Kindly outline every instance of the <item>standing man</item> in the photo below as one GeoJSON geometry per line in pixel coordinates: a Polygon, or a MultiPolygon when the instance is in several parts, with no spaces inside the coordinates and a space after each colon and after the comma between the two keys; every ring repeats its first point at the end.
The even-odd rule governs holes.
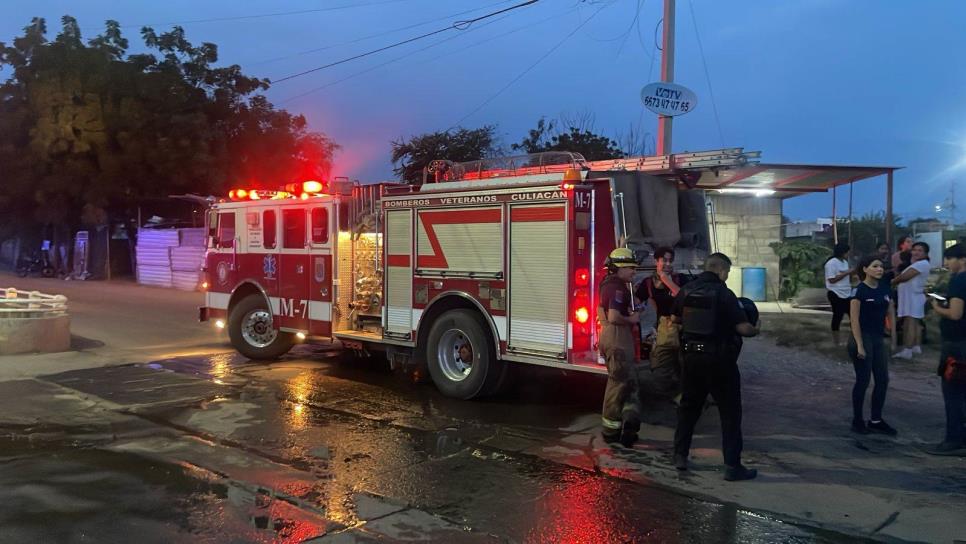
{"type": "Polygon", "coordinates": [[[602,326],[599,347],[606,361],[608,376],[602,411],[603,438],[609,442],[619,441],[624,447],[630,447],[636,442],[640,424],[640,408],[633,327],[639,324],[639,315],[632,310],[632,295],[628,285],[632,280],[637,263],[632,251],[626,247],[613,250],[607,260],[608,273],[600,286],[600,299],[597,316],[602,326]]]}
{"type": "Polygon", "coordinates": [[[745,310],[734,294],[725,284],[730,272],[731,260],[723,253],[714,253],[707,258],[704,272],[684,287],[675,299],[673,314],[682,322],[682,344],[684,359],[682,378],[682,397],[678,412],[678,421],[674,439],[674,465],[679,470],[687,470],[689,454],[694,428],[702,412],[708,393],[716,401],[721,419],[725,468],[724,479],[728,481],[750,480],[756,477],[758,471],[744,467],[740,459],[743,446],[741,423],[742,412],[740,390],[740,377],[737,362],[742,343],[741,337],[753,337],[759,333],[758,324],[749,323],[745,310]]]}
{"type": "Polygon", "coordinates": [[[966,316],[963,311],[966,306],[966,244],[958,243],[944,250],[944,264],[951,274],[945,303],[941,303],[934,298],[931,302],[933,309],[941,318],[940,327],[942,340],[940,362],[936,372],[942,377],[941,385],[946,415],[946,429],[944,439],[940,444],[926,452],[936,455],[953,455],[966,457],[966,383],[961,376],[957,378],[954,368],[949,368],[950,365],[966,365],[966,316]]]}

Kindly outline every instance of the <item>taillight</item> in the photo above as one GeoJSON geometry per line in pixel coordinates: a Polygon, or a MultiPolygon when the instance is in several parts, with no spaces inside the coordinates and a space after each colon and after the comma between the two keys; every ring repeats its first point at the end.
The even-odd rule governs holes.
{"type": "Polygon", "coordinates": [[[574,278],[574,283],[575,287],[586,287],[589,283],[590,276],[588,268],[580,268],[575,271],[574,278]]]}
{"type": "Polygon", "coordinates": [[[584,324],[588,321],[590,316],[589,309],[590,304],[588,290],[585,288],[578,288],[573,291],[573,296],[574,318],[580,324],[584,324]]]}

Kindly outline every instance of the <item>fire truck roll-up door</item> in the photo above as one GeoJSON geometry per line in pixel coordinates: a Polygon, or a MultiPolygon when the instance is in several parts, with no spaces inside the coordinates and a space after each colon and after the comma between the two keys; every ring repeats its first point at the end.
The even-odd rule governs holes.
{"type": "Polygon", "coordinates": [[[564,204],[540,205],[515,205],[510,208],[508,311],[508,350],[512,352],[531,353],[565,357],[567,349],[567,278],[567,243],[566,208],[564,204]]]}
{"type": "Polygon", "coordinates": [[[394,210],[386,212],[386,229],[387,234],[386,249],[386,316],[385,335],[409,339],[413,329],[412,317],[413,265],[413,223],[412,210],[394,210]]]}

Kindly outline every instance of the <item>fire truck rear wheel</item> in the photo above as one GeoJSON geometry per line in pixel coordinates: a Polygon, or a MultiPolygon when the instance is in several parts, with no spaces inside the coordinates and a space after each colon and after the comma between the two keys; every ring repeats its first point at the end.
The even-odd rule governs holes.
{"type": "Polygon", "coordinates": [[[268,360],[275,359],[288,352],[294,344],[293,334],[278,331],[273,328],[272,317],[264,298],[259,295],[249,295],[237,303],[231,310],[228,322],[229,336],[232,344],[241,354],[250,359],[261,360],[268,360]]]}
{"type": "Polygon", "coordinates": [[[485,323],[479,314],[469,310],[449,310],[433,323],[427,338],[426,357],[430,375],[439,390],[447,396],[463,399],[469,399],[488,394],[493,388],[493,383],[501,377],[503,362],[496,359],[494,346],[485,323]]]}

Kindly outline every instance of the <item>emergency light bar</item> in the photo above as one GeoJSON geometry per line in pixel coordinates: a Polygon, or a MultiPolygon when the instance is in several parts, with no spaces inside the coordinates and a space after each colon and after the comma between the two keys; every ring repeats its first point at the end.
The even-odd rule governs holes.
{"type": "Polygon", "coordinates": [[[320,195],[325,189],[327,184],[314,180],[306,180],[308,181],[292,183],[285,185],[284,190],[245,189],[242,188],[230,190],[227,197],[231,200],[247,200],[274,199],[300,198],[304,201],[312,196],[320,195]]]}

